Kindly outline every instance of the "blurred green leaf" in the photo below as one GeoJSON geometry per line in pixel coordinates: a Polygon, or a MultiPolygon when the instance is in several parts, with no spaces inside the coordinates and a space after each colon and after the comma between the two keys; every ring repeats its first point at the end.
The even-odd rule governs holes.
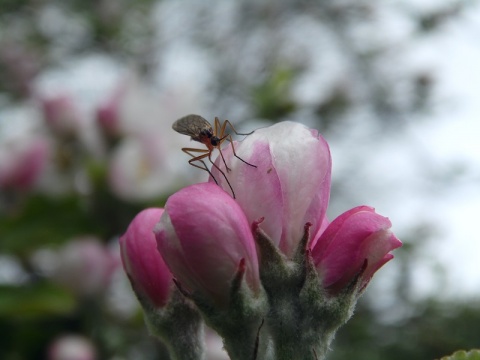
{"type": "Polygon", "coordinates": [[[271,75],[261,84],[253,89],[253,101],[256,108],[256,115],[261,118],[266,118],[272,120],[280,119],[295,110],[296,105],[291,96],[291,88],[295,79],[296,79],[297,72],[291,69],[278,68],[273,70],[271,75]]]}
{"type": "Polygon", "coordinates": [[[88,209],[80,198],[69,197],[55,198],[43,196],[35,196],[29,198],[22,208],[17,210],[14,214],[3,215],[0,219],[0,234],[1,244],[0,251],[20,254],[27,254],[40,245],[53,245],[60,244],[72,237],[87,233],[96,233],[100,231],[100,222],[91,221],[88,213],[88,209]]]}
{"type": "Polygon", "coordinates": [[[326,131],[328,128],[340,120],[342,117],[348,110],[351,105],[351,101],[348,87],[339,86],[331,90],[329,95],[324,98],[317,106],[315,110],[316,114],[320,119],[319,124],[322,132],[326,131]]]}
{"type": "Polygon", "coordinates": [[[20,319],[22,320],[55,315],[64,315],[70,313],[75,310],[77,304],[76,300],[72,294],[61,288],[46,282],[41,282],[31,286],[0,286],[0,318],[20,319]]]}
{"type": "Polygon", "coordinates": [[[472,350],[468,352],[462,350],[456,352],[450,356],[444,357],[443,357],[439,360],[480,360],[480,351],[478,350],[472,350]]]}
{"type": "Polygon", "coordinates": [[[30,5],[30,1],[26,0],[0,0],[0,15],[8,14],[12,12],[15,12],[24,10],[30,5]]]}

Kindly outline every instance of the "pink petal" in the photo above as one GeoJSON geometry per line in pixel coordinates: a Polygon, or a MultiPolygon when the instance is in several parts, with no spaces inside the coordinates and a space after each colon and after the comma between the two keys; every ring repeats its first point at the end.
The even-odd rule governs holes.
{"type": "Polygon", "coordinates": [[[159,250],[175,277],[190,290],[199,290],[219,303],[224,303],[228,298],[231,281],[237,270],[240,261],[244,258],[246,266],[246,281],[256,292],[259,288],[258,264],[254,242],[249,225],[241,209],[233,199],[216,185],[208,183],[203,183],[184,188],[169,198],[166,205],[164,214],[155,230],[159,250]]]}
{"type": "Polygon", "coordinates": [[[38,180],[47,166],[51,150],[49,142],[43,137],[34,137],[14,141],[6,146],[6,149],[0,149],[4,152],[0,156],[0,188],[5,188],[9,187],[23,190],[31,188],[38,180]]]}
{"type": "MultiPolygon", "coordinates": [[[[282,210],[284,201],[279,177],[274,166],[271,152],[268,143],[261,141],[257,141],[251,144],[252,149],[250,156],[242,153],[242,159],[257,166],[256,168],[243,163],[234,157],[231,146],[227,147],[223,152],[226,162],[233,170],[227,174],[219,156],[216,162],[226,174],[235,192],[237,202],[244,211],[250,224],[259,218],[264,217],[261,227],[278,246],[282,235],[283,212],[282,210]]],[[[213,167],[212,171],[220,186],[229,193],[232,193],[223,175],[213,167]]],[[[236,149],[239,143],[233,142],[236,149]]],[[[210,182],[214,181],[210,178],[210,182]]]]}
{"type": "Polygon", "coordinates": [[[149,208],[139,213],[130,224],[126,232],[120,239],[121,252],[123,265],[136,291],[138,289],[146,295],[154,305],[161,307],[165,305],[169,299],[171,282],[172,276],[161,256],[156,250],[157,246],[156,240],[153,231],[154,227],[165,210],[157,208],[149,208]]]}
{"type": "Polygon", "coordinates": [[[389,219],[375,213],[373,208],[361,206],[350,210],[336,218],[327,228],[319,238],[312,252],[315,264],[323,277],[324,286],[328,287],[336,283],[345,284],[357,274],[365,260],[367,260],[367,268],[364,273],[364,278],[370,278],[374,272],[391,258],[389,252],[395,248],[401,246],[401,242],[390,232],[391,223],[389,219]]]}

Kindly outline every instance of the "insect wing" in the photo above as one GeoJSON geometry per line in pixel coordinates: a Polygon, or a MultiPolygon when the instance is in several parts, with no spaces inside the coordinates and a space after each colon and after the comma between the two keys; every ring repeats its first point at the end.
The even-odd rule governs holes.
{"type": "Polygon", "coordinates": [[[192,114],[193,115],[188,115],[179,119],[173,123],[172,128],[177,132],[186,135],[191,136],[194,140],[198,139],[200,132],[205,129],[211,129],[211,124],[207,120],[200,116],[192,114]]]}

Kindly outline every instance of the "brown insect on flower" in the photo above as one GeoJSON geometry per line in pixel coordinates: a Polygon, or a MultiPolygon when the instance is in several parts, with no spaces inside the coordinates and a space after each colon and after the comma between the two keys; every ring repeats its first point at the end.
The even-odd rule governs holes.
{"type": "Polygon", "coordinates": [[[203,159],[207,158],[212,164],[225,178],[232,192],[233,198],[235,198],[235,193],[225,173],[212,161],[211,156],[214,149],[218,149],[226,169],[228,173],[230,170],[225,161],[221,148],[222,143],[226,140],[230,141],[234,156],[246,164],[256,168],[256,166],[245,161],[236,154],[231,134],[226,132],[227,124],[236,135],[251,135],[253,131],[246,134],[238,133],[229,120],[225,120],[222,125],[217,117],[215,118],[214,127],[205,119],[198,115],[192,114],[181,118],[173,123],[172,128],[177,132],[191,137],[191,140],[199,142],[205,145],[208,149],[186,148],[182,148],[182,151],[191,156],[189,164],[193,166],[207,171],[217,184],[219,184],[207,166],[203,159]],[[194,162],[201,162],[202,166],[194,162]]]}

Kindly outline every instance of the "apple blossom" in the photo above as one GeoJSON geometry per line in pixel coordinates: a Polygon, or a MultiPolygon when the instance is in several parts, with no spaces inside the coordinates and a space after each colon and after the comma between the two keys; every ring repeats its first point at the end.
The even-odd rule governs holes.
{"type": "Polygon", "coordinates": [[[366,267],[362,270],[360,290],[366,286],[373,275],[380,267],[393,258],[390,251],[401,246],[401,243],[390,230],[391,224],[389,219],[376,213],[372,207],[364,206],[358,206],[344,213],[332,221],[324,231],[320,233],[318,239],[312,249],[312,256],[325,288],[339,290],[349,283],[358,275],[364,265],[366,267]]]}
{"type": "Polygon", "coordinates": [[[63,135],[71,135],[77,133],[82,127],[83,120],[76,105],[71,97],[67,95],[58,95],[41,99],[41,103],[45,121],[50,128],[56,133],[63,135]]]}
{"type": "Polygon", "coordinates": [[[56,265],[52,275],[55,280],[67,288],[80,295],[87,296],[92,296],[101,292],[109,285],[115,269],[118,263],[114,255],[95,237],[86,236],[84,237],[78,237],[67,243],[57,254],[56,265]]]}
{"type": "MultiPolygon", "coordinates": [[[[2,87],[23,97],[31,95],[32,89],[32,81],[42,68],[42,63],[40,53],[36,47],[28,46],[26,42],[20,41],[15,36],[8,36],[13,35],[11,31],[9,34],[4,34],[0,42],[0,67],[2,70],[2,87]]],[[[9,27],[5,25],[2,27],[6,28],[9,27]]]]}
{"type": "Polygon", "coordinates": [[[31,137],[14,141],[6,143],[0,154],[0,188],[13,188],[25,190],[33,186],[39,178],[46,167],[50,151],[50,146],[47,140],[42,137],[31,137]]]}
{"type": "Polygon", "coordinates": [[[170,197],[167,201],[164,212],[155,230],[159,250],[171,271],[178,280],[188,291],[201,293],[205,298],[220,306],[227,306],[232,281],[243,262],[246,282],[254,292],[258,292],[260,285],[258,270],[258,264],[255,246],[249,223],[239,205],[226,193],[216,185],[209,183],[201,183],[184,188],[170,197]]]}
{"type": "Polygon", "coordinates": [[[108,171],[108,178],[111,188],[117,196],[127,199],[147,199],[156,196],[161,193],[164,182],[158,180],[163,177],[163,166],[165,162],[164,155],[165,150],[158,136],[151,136],[145,135],[140,137],[136,136],[127,137],[121,141],[112,153],[110,160],[108,171]]]}
{"type": "MultiPolygon", "coordinates": [[[[253,134],[248,136],[241,142],[234,142],[236,154],[244,160],[258,167],[249,166],[234,157],[231,145],[222,150],[227,164],[232,170],[227,172],[221,159],[217,158],[216,163],[227,176],[236,194],[236,200],[245,213],[249,224],[264,217],[261,227],[287,257],[291,257],[302,235],[305,223],[312,223],[312,233],[316,233],[321,226],[329,201],[331,177],[331,159],[328,144],[318,132],[295,122],[281,122],[269,127],[256,130],[253,134]]],[[[212,172],[221,187],[226,191],[230,191],[227,182],[214,166],[212,172]]]]}
{"type": "Polygon", "coordinates": [[[157,246],[153,230],[154,226],[159,220],[164,210],[159,208],[150,208],[144,210],[138,214],[130,224],[125,234],[120,237],[120,246],[123,265],[125,270],[128,275],[137,296],[148,299],[155,307],[162,307],[166,305],[169,300],[172,282],[172,276],[161,256],[157,251],[157,246]]]}
{"type": "Polygon", "coordinates": [[[133,135],[123,138],[114,149],[110,156],[108,168],[108,180],[112,190],[118,197],[131,201],[145,200],[157,197],[166,192],[178,183],[178,174],[175,170],[179,167],[169,157],[168,148],[161,133],[154,132],[146,133],[139,135],[133,135]]]}
{"type": "Polygon", "coordinates": [[[125,97],[126,87],[123,83],[118,86],[106,101],[100,104],[96,111],[96,120],[101,129],[105,132],[104,133],[110,136],[115,136],[120,135],[121,131],[121,105],[125,97]]]}
{"type": "Polygon", "coordinates": [[[63,335],[53,341],[49,348],[48,355],[48,360],[97,360],[97,353],[93,343],[88,339],[79,335],[63,335]]]}

